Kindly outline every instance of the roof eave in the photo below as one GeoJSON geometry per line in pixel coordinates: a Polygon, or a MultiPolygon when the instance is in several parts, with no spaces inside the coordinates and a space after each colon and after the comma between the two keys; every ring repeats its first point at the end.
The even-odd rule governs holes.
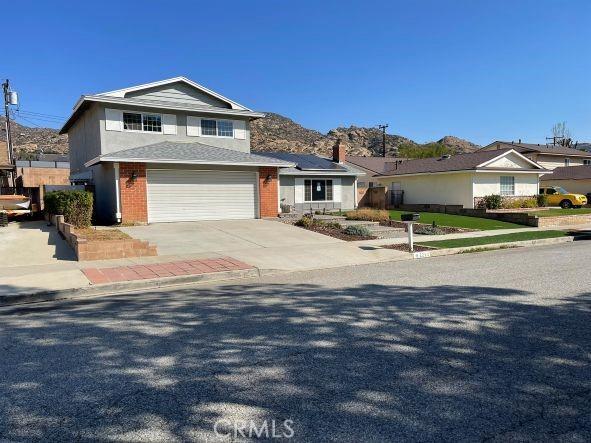
{"type": "Polygon", "coordinates": [[[275,167],[279,168],[290,167],[295,167],[295,163],[268,163],[263,161],[259,162],[228,162],[220,161],[198,160],[161,159],[136,158],[124,157],[97,157],[85,163],[85,167],[89,167],[102,162],[109,163],[129,162],[130,163],[155,163],[176,164],[199,165],[211,165],[234,166],[268,167],[275,167]]]}

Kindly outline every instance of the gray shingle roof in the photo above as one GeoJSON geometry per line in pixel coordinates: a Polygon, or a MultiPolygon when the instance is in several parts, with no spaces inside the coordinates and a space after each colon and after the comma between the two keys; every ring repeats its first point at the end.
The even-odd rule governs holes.
{"type": "Polygon", "coordinates": [[[100,157],[101,161],[157,162],[188,164],[220,164],[254,166],[264,166],[293,167],[294,163],[264,156],[211,146],[200,143],[163,142],[154,144],[127,149],[107,154],[100,157]]]}
{"type": "Polygon", "coordinates": [[[558,167],[553,170],[551,174],[546,174],[541,177],[541,180],[574,180],[591,179],[591,165],[583,165],[581,166],[558,167]]]}
{"type": "MultiPolygon", "coordinates": [[[[397,164],[393,164],[394,169],[388,170],[379,175],[385,176],[413,174],[470,170],[474,170],[481,164],[496,157],[501,155],[506,152],[510,151],[510,149],[499,149],[501,150],[480,151],[469,153],[453,155],[448,158],[439,157],[422,159],[408,160],[397,164]]],[[[516,171],[519,169],[512,169],[516,171]]]]}
{"type": "Polygon", "coordinates": [[[386,165],[390,165],[397,161],[405,161],[405,158],[376,156],[371,157],[359,156],[354,156],[346,155],[346,162],[372,172],[375,174],[379,174],[384,172],[388,169],[386,165]]]}
{"type": "Polygon", "coordinates": [[[259,152],[255,154],[279,160],[294,163],[295,167],[283,169],[279,172],[283,175],[305,175],[306,173],[319,172],[329,173],[332,175],[365,175],[365,173],[345,164],[336,163],[330,159],[310,154],[283,152],[259,152]]]}

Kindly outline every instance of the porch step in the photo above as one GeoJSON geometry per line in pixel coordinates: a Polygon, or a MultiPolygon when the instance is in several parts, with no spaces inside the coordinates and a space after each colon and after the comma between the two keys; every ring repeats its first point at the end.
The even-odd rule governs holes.
{"type": "Polygon", "coordinates": [[[364,226],[370,228],[375,226],[379,226],[379,222],[372,221],[354,220],[334,220],[337,222],[341,224],[341,226],[345,228],[349,226],[364,226]]]}
{"type": "Polygon", "coordinates": [[[399,228],[377,225],[379,226],[369,226],[368,228],[373,235],[379,238],[397,238],[406,236],[405,231],[404,233],[404,228],[399,228]]]}

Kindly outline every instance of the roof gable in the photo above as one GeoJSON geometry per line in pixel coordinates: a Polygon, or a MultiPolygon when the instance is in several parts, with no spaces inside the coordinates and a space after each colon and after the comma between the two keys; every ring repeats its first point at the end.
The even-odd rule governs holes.
{"type": "Polygon", "coordinates": [[[573,156],[582,156],[591,158],[591,153],[586,151],[562,146],[557,146],[542,144],[522,143],[518,143],[502,141],[497,140],[487,145],[480,149],[488,151],[500,149],[513,149],[521,153],[540,153],[550,155],[573,156]]]}
{"type": "MultiPolygon", "coordinates": [[[[227,105],[230,109],[243,110],[250,110],[250,109],[219,94],[185,77],[180,76],[159,81],[101,93],[95,95],[104,97],[131,98],[157,93],[158,91],[165,91],[167,86],[176,85],[176,90],[184,86],[181,95],[190,98],[195,95],[205,101],[204,98],[208,96],[210,103],[212,98],[217,99],[217,103],[221,102],[227,105]]],[[[171,90],[169,87],[169,100],[171,91],[175,91],[175,87],[173,86],[171,90]]],[[[159,97],[162,98],[162,92],[159,97]]],[[[166,93],[163,94],[166,98],[166,93]]],[[[174,97],[174,92],[171,97],[174,97]]]]}

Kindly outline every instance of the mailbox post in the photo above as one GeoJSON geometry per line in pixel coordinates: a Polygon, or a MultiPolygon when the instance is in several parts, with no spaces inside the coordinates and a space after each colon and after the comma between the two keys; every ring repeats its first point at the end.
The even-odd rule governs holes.
{"type": "Polygon", "coordinates": [[[419,221],[421,215],[417,213],[406,213],[401,215],[401,220],[407,225],[408,239],[408,243],[410,252],[414,252],[413,226],[415,222],[419,221]]]}

